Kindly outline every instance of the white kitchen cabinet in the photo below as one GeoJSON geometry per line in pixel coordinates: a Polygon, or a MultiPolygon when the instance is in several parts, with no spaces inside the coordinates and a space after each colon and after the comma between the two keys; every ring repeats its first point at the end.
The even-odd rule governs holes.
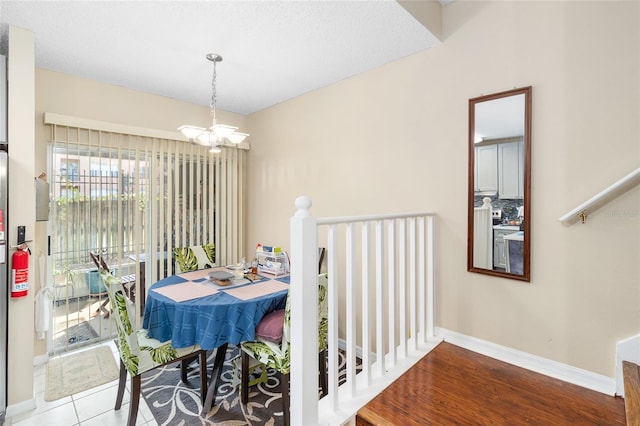
{"type": "Polygon", "coordinates": [[[498,153],[497,157],[498,161],[498,167],[497,171],[498,177],[498,196],[502,199],[519,199],[523,198],[524,192],[524,145],[523,141],[510,142],[498,144],[498,153]]]}
{"type": "Polygon", "coordinates": [[[494,144],[475,147],[475,193],[494,194],[498,191],[498,145],[494,144]]]}
{"type": "Polygon", "coordinates": [[[523,254],[524,232],[520,231],[504,236],[506,260],[506,272],[510,273],[523,274],[523,254]]]}
{"type": "Polygon", "coordinates": [[[506,270],[507,264],[507,256],[505,242],[504,237],[507,235],[512,234],[519,231],[519,227],[510,225],[497,225],[493,227],[494,243],[494,251],[493,249],[494,257],[493,261],[494,263],[494,268],[500,268],[506,270]]]}

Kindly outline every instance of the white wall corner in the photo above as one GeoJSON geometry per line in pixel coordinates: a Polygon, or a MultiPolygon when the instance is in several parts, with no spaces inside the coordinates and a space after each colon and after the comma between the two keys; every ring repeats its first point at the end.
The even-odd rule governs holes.
{"type": "Polygon", "coordinates": [[[629,361],[640,365],[640,334],[617,342],[616,347],[616,394],[624,397],[624,385],[622,371],[622,361],[629,361]]]}
{"type": "MultiPolygon", "coordinates": [[[[25,182],[34,182],[35,169],[35,34],[31,31],[9,25],[9,39],[7,65],[8,91],[8,120],[7,124],[8,138],[8,165],[10,178],[8,180],[9,225],[12,232],[20,225],[26,225],[26,240],[33,240],[36,222],[35,209],[35,185],[26,185],[25,182]]],[[[26,297],[10,301],[8,309],[9,320],[7,332],[7,338],[11,343],[7,349],[7,402],[10,407],[15,404],[21,406],[22,401],[30,401],[34,394],[33,390],[34,324],[34,292],[30,292],[26,297]],[[30,338],[25,336],[25,330],[31,330],[30,338]]],[[[30,262],[29,276],[35,276],[35,262],[30,262]]],[[[36,254],[40,247],[35,243],[31,243],[31,248],[36,254]]],[[[16,244],[14,235],[8,242],[9,245],[16,244]]]]}
{"type": "Polygon", "coordinates": [[[442,3],[436,0],[422,1],[417,1],[397,0],[398,4],[401,6],[419,22],[436,38],[441,41],[443,40],[443,20],[442,3]]]}
{"type": "Polygon", "coordinates": [[[450,343],[495,359],[554,378],[609,395],[614,396],[616,392],[616,382],[614,378],[606,376],[524,352],[503,346],[494,343],[441,328],[435,328],[435,334],[450,343]]]}

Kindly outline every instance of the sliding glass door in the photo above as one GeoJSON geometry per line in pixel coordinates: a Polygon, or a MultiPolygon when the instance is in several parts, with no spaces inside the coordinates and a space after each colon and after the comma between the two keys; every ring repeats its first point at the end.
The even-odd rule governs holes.
{"type": "Polygon", "coordinates": [[[141,319],[146,289],[159,279],[174,273],[172,257],[173,248],[210,243],[215,243],[216,256],[220,264],[236,261],[244,251],[242,237],[244,180],[242,176],[246,153],[238,149],[226,149],[220,154],[210,154],[206,148],[184,142],[70,127],[52,125],[48,173],[51,191],[51,208],[49,220],[49,261],[54,298],[51,353],[58,353],[114,337],[115,328],[111,322],[107,295],[88,252],[93,251],[103,256],[115,276],[135,275],[135,306],[141,319]]]}

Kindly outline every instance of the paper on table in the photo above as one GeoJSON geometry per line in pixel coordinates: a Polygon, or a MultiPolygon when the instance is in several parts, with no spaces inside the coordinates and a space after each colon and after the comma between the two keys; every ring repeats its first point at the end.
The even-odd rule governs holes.
{"type": "Polygon", "coordinates": [[[151,288],[151,290],[161,294],[177,302],[185,301],[212,295],[218,292],[218,290],[212,287],[189,281],[181,283],[175,284],[157,288],[151,288]]]}
{"type": "Polygon", "coordinates": [[[226,290],[221,290],[226,293],[242,300],[247,300],[288,289],[290,285],[274,280],[270,280],[238,288],[226,290]]]}
{"type": "Polygon", "coordinates": [[[224,270],[224,268],[208,268],[210,269],[205,269],[188,272],[179,274],[178,275],[183,278],[191,281],[204,278],[208,278],[208,273],[212,271],[220,270],[224,270]]]}

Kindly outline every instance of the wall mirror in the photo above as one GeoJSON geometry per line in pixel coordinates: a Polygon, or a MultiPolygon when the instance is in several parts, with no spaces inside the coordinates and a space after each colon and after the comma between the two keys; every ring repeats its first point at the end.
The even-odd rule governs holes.
{"type": "Polygon", "coordinates": [[[468,221],[468,271],[530,282],[531,179],[531,86],[469,99],[469,156],[468,221]]]}

